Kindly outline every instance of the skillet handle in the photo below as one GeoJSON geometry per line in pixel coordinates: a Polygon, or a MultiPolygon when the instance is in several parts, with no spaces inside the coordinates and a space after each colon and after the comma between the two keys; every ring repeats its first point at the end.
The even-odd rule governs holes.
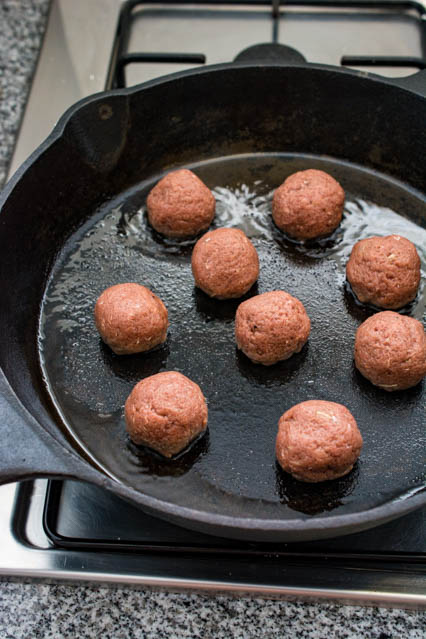
{"type": "Polygon", "coordinates": [[[0,368],[0,484],[38,477],[66,477],[93,480],[87,475],[92,475],[90,466],[63,446],[46,431],[26,410],[16,397],[0,368]]]}
{"type": "Polygon", "coordinates": [[[417,72],[409,76],[402,77],[396,78],[392,78],[393,83],[406,89],[410,90],[419,95],[426,98],[426,69],[417,72]]]}

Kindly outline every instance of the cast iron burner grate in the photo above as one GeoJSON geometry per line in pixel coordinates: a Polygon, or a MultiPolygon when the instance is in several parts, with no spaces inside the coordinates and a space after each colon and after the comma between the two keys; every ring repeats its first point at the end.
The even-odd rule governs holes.
{"type": "MultiPolygon", "coordinates": [[[[421,35],[422,57],[411,56],[345,55],[341,57],[340,63],[345,66],[398,67],[426,68],[426,5],[416,0],[286,0],[285,7],[297,7],[351,9],[359,9],[359,13],[372,9],[402,11],[412,10],[417,16],[421,35]]],[[[203,53],[143,52],[128,52],[128,47],[135,9],[144,5],[183,6],[195,4],[189,0],[150,0],[146,2],[139,0],[127,0],[122,7],[118,27],[115,49],[113,53],[107,88],[122,88],[126,86],[125,70],[128,65],[138,63],[206,64],[206,57],[203,53]]],[[[264,43],[247,48],[236,57],[236,61],[261,60],[280,60],[291,63],[305,61],[304,56],[291,47],[281,46],[278,42],[280,21],[284,14],[279,0],[231,0],[226,2],[226,6],[234,6],[271,7],[271,43],[264,43]]],[[[210,0],[205,3],[197,3],[197,7],[206,6],[219,6],[223,8],[223,0],[210,0]]]]}

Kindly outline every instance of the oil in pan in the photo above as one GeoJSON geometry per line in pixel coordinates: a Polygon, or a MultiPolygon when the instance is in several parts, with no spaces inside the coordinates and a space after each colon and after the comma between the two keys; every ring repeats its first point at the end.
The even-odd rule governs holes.
{"type": "MultiPolygon", "coordinates": [[[[68,240],[53,269],[43,303],[40,324],[41,363],[49,392],[71,434],[109,475],[152,496],[203,510],[207,502],[211,510],[226,515],[256,516],[260,501],[264,517],[293,517],[358,512],[419,488],[425,480],[424,452],[426,445],[424,418],[426,392],[424,383],[405,392],[387,393],[371,385],[353,367],[354,331],[374,310],[357,303],[345,284],[345,265],[354,243],[364,237],[397,233],[409,238],[417,247],[422,263],[423,281],[426,274],[426,258],[425,201],[423,195],[388,177],[332,158],[278,154],[255,154],[217,159],[189,166],[216,194],[217,210],[213,226],[236,226],[243,229],[255,244],[260,260],[260,280],[245,297],[280,288],[301,299],[313,323],[309,341],[299,354],[270,368],[253,364],[235,348],[234,315],[240,300],[216,301],[194,288],[189,259],[195,240],[181,241],[168,240],[155,233],[147,223],[144,206],[146,195],[161,175],[141,183],[93,213],[93,217],[68,240]],[[349,476],[321,485],[303,485],[282,472],[276,465],[274,450],[278,419],[290,406],[308,399],[324,399],[345,404],[356,418],[365,441],[361,458],[349,476]],[[143,377],[165,370],[178,370],[199,384],[209,402],[209,433],[177,460],[167,461],[130,446],[124,429],[123,404],[135,383],[143,377]],[[161,297],[169,311],[170,329],[166,344],[150,353],[125,357],[114,355],[100,340],[93,322],[93,308],[98,295],[109,285],[127,281],[145,284],[161,297]],[[347,193],[343,222],[331,238],[304,244],[292,242],[275,227],[271,218],[271,193],[290,173],[308,168],[324,169],[340,182],[347,193]]],[[[415,301],[403,311],[422,321],[426,321],[423,287],[415,301]]]]}

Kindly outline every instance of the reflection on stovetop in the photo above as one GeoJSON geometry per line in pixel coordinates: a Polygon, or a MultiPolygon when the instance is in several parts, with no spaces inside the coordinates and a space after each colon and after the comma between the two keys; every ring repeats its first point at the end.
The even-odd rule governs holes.
{"type": "Polygon", "coordinates": [[[55,481],[50,483],[46,501],[44,523],[47,535],[55,545],[73,548],[89,547],[116,550],[126,547],[136,550],[205,551],[244,553],[275,553],[296,556],[306,555],[335,556],[345,559],[353,555],[365,559],[382,556],[388,560],[403,556],[404,560],[426,560],[426,509],[419,510],[399,519],[361,533],[333,539],[307,543],[259,544],[210,536],[182,528],[145,514],[138,508],[120,499],[113,494],[94,486],[78,482],[68,481],[63,482],[55,481]]]}

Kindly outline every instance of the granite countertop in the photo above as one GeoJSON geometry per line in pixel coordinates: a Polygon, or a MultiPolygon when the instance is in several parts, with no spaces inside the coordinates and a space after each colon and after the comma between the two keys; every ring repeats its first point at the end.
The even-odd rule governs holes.
{"type": "MultiPolygon", "coordinates": [[[[227,596],[161,592],[92,586],[77,586],[11,583],[5,579],[0,584],[0,635],[3,639],[28,638],[52,638],[99,637],[103,639],[152,638],[201,638],[205,639],[266,637],[283,639],[287,637],[308,638],[349,639],[361,637],[368,639],[423,639],[426,635],[426,614],[421,612],[333,605],[328,603],[309,604],[227,596]]],[[[0,186],[4,183],[22,113],[45,26],[49,0],[0,0],[0,186]]]]}
{"type": "Polygon", "coordinates": [[[36,64],[41,41],[44,31],[49,5],[49,0],[0,0],[0,189],[4,183],[12,154],[18,129],[29,89],[33,71],[36,64]]]}
{"type": "Polygon", "coordinates": [[[425,639],[426,616],[412,611],[391,610],[322,604],[308,604],[235,597],[136,591],[126,588],[78,587],[59,585],[29,585],[1,583],[0,588],[0,627],[2,639],[65,639],[77,637],[111,639],[262,639],[425,639]]]}

